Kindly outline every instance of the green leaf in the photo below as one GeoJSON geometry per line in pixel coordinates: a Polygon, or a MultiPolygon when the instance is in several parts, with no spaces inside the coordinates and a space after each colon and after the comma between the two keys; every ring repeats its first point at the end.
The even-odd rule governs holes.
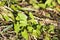
{"type": "Polygon", "coordinates": [[[43,31],[47,30],[46,29],[46,25],[43,26],[43,31]]]}
{"type": "Polygon", "coordinates": [[[27,16],[21,12],[19,12],[16,18],[16,20],[19,20],[20,22],[20,26],[26,26],[27,24],[27,16]]]}
{"type": "Polygon", "coordinates": [[[10,18],[6,15],[4,15],[4,17],[6,21],[10,21],[10,18]]]}
{"type": "Polygon", "coordinates": [[[14,29],[16,33],[17,35],[20,30],[20,26],[19,22],[18,22],[14,24],[14,29]]]}
{"type": "Polygon", "coordinates": [[[30,0],[29,3],[32,4],[37,3],[37,1],[35,0],[30,0]]]}
{"type": "Polygon", "coordinates": [[[17,15],[16,20],[20,20],[18,16],[17,15]]]}
{"type": "Polygon", "coordinates": [[[42,26],[43,25],[37,25],[37,29],[40,30],[42,26]]]}
{"type": "Polygon", "coordinates": [[[44,8],[45,10],[46,5],[44,4],[39,4],[37,5],[41,8],[44,8]]]}
{"type": "Polygon", "coordinates": [[[54,0],[52,3],[53,6],[56,6],[56,2],[54,0]]]}
{"type": "Polygon", "coordinates": [[[34,17],[33,15],[30,11],[29,14],[29,18],[30,16],[31,20],[28,20],[33,24],[38,24],[37,20],[34,19],[35,15],[34,17]]]}
{"type": "Polygon", "coordinates": [[[38,24],[37,20],[33,19],[29,20],[29,22],[30,22],[34,25],[38,24]]]}
{"type": "Polygon", "coordinates": [[[60,0],[58,0],[57,1],[60,5],[60,0]]]}
{"type": "Polygon", "coordinates": [[[20,21],[20,26],[26,26],[27,25],[27,21],[20,21]]]}
{"type": "Polygon", "coordinates": [[[51,4],[53,0],[46,0],[45,5],[51,6],[51,4]]]}
{"type": "Polygon", "coordinates": [[[36,28],[37,33],[37,37],[39,37],[41,35],[41,31],[37,29],[36,28]]]}
{"type": "Polygon", "coordinates": [[[37,36],[37,31],[35,30],[33,30],[32,36],[33,34],[36,38],[37,36]]]}
{"type": "Polygon", "coordinates": [[[18,0],[10,0],[12,3],[16,3],[18,0]]]}
{"type": "Polygon", "coordinates": [[[49,33],[48,35],[47,33],[44,40],[51,40],[50,37],[49,33]]]}
{"type": "Polygon", "coordinates": [[[28,34],[26,30],[23,30],[25,31],[21,32],[22,36],[27,40],[28,40],[28,34]]]}
{"type": "Polygon", "coordinates": [[[55,29],[54,25],[50,24],[52,25],[49,25],[50,29],[49,27],[48,33],[54,33],[54,29],[55,29]]]}
{"type": "Polygon", "coordinates": [[[35,9],[38,9],[39,7],[36,0],[31,0],[29,1],[31,5],[32,4],[35,9]]]}
{"type": "Polygon", "coordinates": [[[27,16],[21,12],[18,12],[18,17],[17,15],[16,20],[25,21],[27,20],[27,16]]]}
{"type": "Polygon", "coordinates": [[[35,31],[34,29],[32,35],[36,37],[39,37],[41,33],[40,30],[36,29],[35,31]]]}
{"type": "Polygon", "coordinates": [[[2,15],[0,13],[0,19],[3,20],[4,20],[2,15]]]}
{"type": "Polygon", "coordinates": [[[54,0],[46,0],[45,4],[49,4],[54,0]]]}
{"type": "Polygon", "coordinates": [[[5,2],[4,1],[0,1],[0,6],[4,6],[5,2]]]}
{"type": "Polygon", "coordinates": [[[21,8],[18,4],[17,7],[20,11],[22,8],[22,6],[21,8]]]}
{"type": "Polygon", "coordinates": [[[33,6],[35,9],[39,9],[39,5],[37,4],[33,4],[33,6]]]}
{"type": "Polygon", "coordinates": [[[29,12],[29,17],[32,19],[34,19],[33,13],[31,12],[29,12]]]}
{"type": "Polygon", "coordinates": [[[28,31],[28,32],[32,32],[33,31],[33,27],[29,26],[27,27],[28,31]]]}
{"type": "Polygon", "coordinates": [[[11,5],[11,8],[15,11],[17,11],[18,10],[16,6],[15,8],[15,5],[11,5]]]}

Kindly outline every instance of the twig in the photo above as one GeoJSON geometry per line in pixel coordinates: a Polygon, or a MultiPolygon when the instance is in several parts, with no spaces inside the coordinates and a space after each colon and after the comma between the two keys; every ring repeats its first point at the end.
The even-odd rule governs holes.
{"type": "Polygon", "coordinates": [[[6,31],[13,27],[13,25],[5,26],[8,27],[2,30],[4,31],[0,32],[1,33],[2,33],[6,31]]]}
{"type": "Polygon", "coordinates": [[[6,6],[3,7],[13,12],[14,11],[10,8],[6,6]]]}

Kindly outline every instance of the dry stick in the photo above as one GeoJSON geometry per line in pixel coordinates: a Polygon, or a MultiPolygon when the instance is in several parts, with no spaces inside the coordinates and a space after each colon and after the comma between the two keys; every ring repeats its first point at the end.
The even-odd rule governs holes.
{"type": "Polygon", "coordinates": [[[14,11],[10,8],[6,6],[3,7],[13,12],[14,11]]]}
{"type": "Polygon", "coordinates": [[[59,35],[60,29],[60,20],[59,18],[57,25],[58,25],[56,30],[58,30],[56,32],[58,36],[59,40],[60,38],[60,33],[59,35]]]}
{"type": "MultiPolygon", "coordinates": [[[[18,8],[20,9],[15,11],[19,12],[21,10],[26,11],[24,10],[31,11],[37,11],[37,9],[28,8],[24,7],[25,8],[18,8]]],[[[9,7],[5,6],[3,7],[13,12],[15,10],[13,10],[9,7]]]]}
{"type": "Polygon", "coordinates": [[[13,25],[5,26],[8,27],[2,30],[4,31],[0,32],[0,34],[1,34],[6,31],[13,27],[13,25]]]}
{"type": "Polygon", "coordinates": [[[54,11],[55,12],[57,16],[59,15],[59,18],[57,17],[56,21],[57,20],[58,21],[56,30],[58,31],[56,32],[59,38],[60,38],[59,32],[60,30],[60,13],[54,9],[50,9],[52,8],[48,9],[45,9],[49,11],[54,11]]]}

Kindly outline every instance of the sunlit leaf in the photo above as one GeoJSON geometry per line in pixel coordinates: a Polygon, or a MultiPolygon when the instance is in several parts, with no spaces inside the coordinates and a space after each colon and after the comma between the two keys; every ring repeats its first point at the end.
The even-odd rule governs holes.
{"type": "Polygon", "coordinates": [[[36,38],[37,36],[37,31],[35,30],[33,30],[32,36],[33,34],[36,38]]]}
{"type": "Polygon", "coordinates": [[[41,35],[41,31],[37,29],[36,28],[37,33],[37,37],[39,37],[41,35]]]}
{"type": "Polygon", "coordinates": [[[33,19],[32,19],[28,21],[35,25],[36,24],[38,24],[37,20],[33,19]]]}
{"type": "Polygon", "coordinates": [[[4,1],[0,1],[0,6],[4,6],[5,2],[4,1]]]}
{"type": "Polygon", "coordinates": [[[12,3],[16,3],[18,0],[10,0],[12,3]]]}
{"type": "Polygon", "coordinates": [[[19,10],[14,6],[16,5],[11,5],[11,8],[15,11],[19,10]]]}
{"type": "Polygon", "coordinates": [[[6,21],[10,21],[10,18],[6,15],[4,16],[2,17],[4,17],[6,21]]]}
{"type": "Polygon", "coordinates": [[[20,26],[26,26],[27,24],[27,16],[24,14],[20,12],[19,11],[17,18],[16,16],[16,20],[19,20],[20,22],[20,26]]]}
{"type": "Polygon", "coordinates": [[[18,21],[15,25],[14,23],[14,29],[16,33],[17,35],[20,30],[20,25],[18,21]]]}
{"type": "Polygon", "coordinates": [[[60,0],[58,0],[57,1],[60,5],[60,0]]]}
{"type": "Polygon", "coordinates": [[[27,25],[27,21],[20,21],[20,26],[26,26],[27,25]]]}
{"type": "Polygon", "coordinates": [[[33,4],[33,6],[35,9],[39,9],[39,5],[37,4],[33,4]]]}
{"type": "Polygon", "coordinates": [[[22,36],[27,40],[28,40],[28,34],[26,30],[23,30],[25,31],[21,32],[22,36]]]}
{"type": "Polygon", "coordinates": [[[46,0],[45,5],[51,6],[51,4],[53,0],[46,0]]]}
{"type": "Polygon", "coordinates": [[[45,8],[47,6],[44,4],[38,4],[40,8],[45,8]]]}
{"type": "Polygon", "coordinates": [[[54,29],[55,29],[54,25],[50,25],[49,27],[50,27],[48,31],[48,33],[54,33],[54,29]]]}
{"type": "Polygon", "coordinates": [[[47,33],[44,40],[51,40],[50,37],[49,33],[48,35],[47,33]]]}
{"type": "Polygon", "coordinates": [[[33,31],[33,27],[28,26],[28,28],[27,26],[28,32],[32,32],[33,31]]]}
{"type": "Polygon", "coordinates": [[[27,20],[27,16],[21,12],[19,12],[17,17],[16,20],[24,21],[27,20]]]}
{"type": "Polygon", "coordinates": [[[53,6],[56,6],[56,2],[54,0],[52,3],[53,6]]]}
{"type": "Polygon", "coordinates": [[[0,19],[3,20],[4,20],[2,15],[0,13],[0,19]]]}
{"type": "Polygon", "coordinates": [[[43,25],[37,25],[37,29],[40,30],[42,26],[43,25]]]}
{"type": "Polygon", "coordinates": [[[30,0],[30,2],[29,0],[30,4],[33,4],[38,2],[35,0],[30,0]]]}
{"type": "Polygon", "coordinates": [[[29,12],[29,17],[32,19],[34,19],[33,13],[29,12]]]}
{"type": "Polygon", "coordinates": [[[36,29],[35,31],[34,29],[32,35],[36,36],[34,37],[39,37],[41,33],[40,30],[36,29]]]}

